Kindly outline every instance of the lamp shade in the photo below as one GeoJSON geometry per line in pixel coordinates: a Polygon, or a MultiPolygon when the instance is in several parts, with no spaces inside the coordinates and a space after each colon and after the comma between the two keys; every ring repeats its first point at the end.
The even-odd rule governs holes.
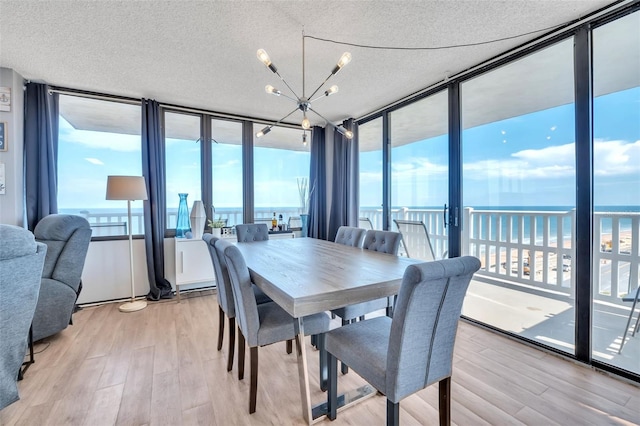
{"type": "Polygon", "coordinates": [[[143,176],[108,176],[106,194],[106,200],[147,200],[147,194],[145,180],[143,176]]]}

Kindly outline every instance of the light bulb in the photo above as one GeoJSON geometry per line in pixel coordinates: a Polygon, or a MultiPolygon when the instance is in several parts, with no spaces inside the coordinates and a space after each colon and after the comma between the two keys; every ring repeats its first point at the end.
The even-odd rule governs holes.
{"type": "Polygon", "coordinates": [[[281,92],[271,85],[266,85],[265,88],[266,93],[271,94],[278,96],[280,96],[281,92]]]}
{"type": "Polygon", "coordinates": [[[310,129],[311,125],[310,120],[305,116],[301,124],[302,128],[306,130],[310,129]]]}
{"type": "Polygon", "coordinates": [[[343,68],[345,66],[350,62],[352,58],[350,53],[348,52],[344,52],[337,64],[337,65],[339,68],[343,68]]]}
{"type": "Polygon", "coordinates": [[[256,137],[259,138],[270,132],[271,128],[270,126],[267,126],[261,130],[260,131],[256,133],[256,137]]]}
{"type": "Polygon", "coordinates": [[[333,94],[338,92],[339,89],[337,85],[334,85],[329,88],[329,89],[324,92],[325,94],[325,96],[329,96],[333,94]]]}
{"type": "Polygon", "coordinates": [[[269,56],[265,50],[263,49],[259,49],[257,52],[257,56],[260,61],[266,66],[268,67],[272,63],[269,56]]]}
{"type": "Polygon", "coordinates": [[[345,133],[345,137],[348,139],[352,139],[353,137],[353,132],[349,130],[348,129],[345,133]]]}

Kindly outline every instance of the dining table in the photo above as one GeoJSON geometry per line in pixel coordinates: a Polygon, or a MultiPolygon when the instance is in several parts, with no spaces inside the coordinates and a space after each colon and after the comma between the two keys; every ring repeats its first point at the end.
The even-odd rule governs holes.
{"type": "MultiPolygon", "coordinates": [[[[259,288],[298,322],[297,347],[297,357],[303,417],[308,425],[320,420],[326,415],[326,401],[313,407],[310,398],[307,358],[304,342],[304,316],[327,311],[362,302],[394,296],[398,293],[406,267],[422,261],[312,238],[295,238],[288,239],[236,243],[244,258],[250,272],[251,279],[259,288]]],[[[339,406],[351,405],[367,395],[375,393],[375,389],[367,385],[342,395],[339,399],[339,406]]]]}

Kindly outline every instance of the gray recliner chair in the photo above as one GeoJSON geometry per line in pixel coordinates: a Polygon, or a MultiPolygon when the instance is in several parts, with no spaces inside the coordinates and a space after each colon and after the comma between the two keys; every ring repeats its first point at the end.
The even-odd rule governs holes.
{"type": "Polygon", "coordinates": [[[44,244],[36,243],[32,234],[25,229],[9,225],[0,225],[0,372],[0,410],[18,400],[19,396],[16,383],[20,369],[24,359],[28,341],[29,329],[34,315],[40,287],[42,271],[47,248],[44,244]]]}
{"type": "Polygon", "coordinates": [[[33,340],[35,341],[48,337],[65,329],[71,322],[71,318],[81,287],[81,277],[92,233],[89,223],[86,219],[80,216],[59,214],[54,214],[45,217],[37,224],[34,230],[36,241],[46,244],[48,248],[42,275],[42,280],[38,302],[33,320],[33,340]]]}

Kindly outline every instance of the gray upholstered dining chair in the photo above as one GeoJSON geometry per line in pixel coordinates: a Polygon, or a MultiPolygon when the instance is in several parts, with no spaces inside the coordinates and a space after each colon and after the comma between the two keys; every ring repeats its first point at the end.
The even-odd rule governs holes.
{"type": "MultiPolygon", "coordinates": [[[[231,371],[233,364],[235,344],[235,310],[231,285],[228,273],[224,259],[220,260],[223,255],[216,250],[215,244],[219,239],[211,234],[205,233],[202,237],[206,244],[212,261],[217,287],[217,298],[219,309],[219,316],[218,339],[217,350],[221,351],[223,342],[225,315],[228,319],[229,339],[227,371],[231,371]]],[[[254,285],[253,288],[257,304],[271,302],[270,298],[254,285]]]]}
{"type": "Polygon", "coordinates": [[[17,381],[27,348],[29,332],[36,307],[47,246],[36,242],[32,233],[25,229],[16,226],[0,224],[0,377],[0,410],[18,400],[19,396],[17,381]]]}
{"type": "Polygon", "coordinates": [[[366,231],[365,229],[346,226],[341,226],[338,230],[334,241],[339,244],[354,247],[361,247],[366,231]]]}
{"type": "Polygon", "coordinates": [[[249,242],[262,241],[269,240],[269,231],[266,223],[257,223],[255,224],[240,224],[236,225],[236,233],[238,242],[249,242]]]}
{"type": "MultiPolygon", "coordinates": [[[[244,377],[244,362],[245,340],[250,349],[251,380],[250,385],[249,412],[254,413],[256,409],[258,370],[258,347],[295,338],[298,332],[297,321],[274,302],[256,304],[248,268],[239,249],[227,241],[219,240],[216,245],[224,254],[233,290],[236,315],[239,330],[238,351],[239,379],[244,377]]],[[[325,366],[324,333],[329,330],[330,322],[329,316],[324,312],[304,317],[304,330],[307,335],[318,335],[319,346],[321,357],[320,367],[321,381],[326,380],[324,366],[325,366]]],[[[301,346],[305,342],[300,342],[296,339],[297,351],[305,350],[301,346]]]]}
{"type": "MultiPolygon", "coordinates": [[[[347,306],[337,309],[331,310],[332,314],[341,318],[343,326],[352,322],[359,318],[363,321],[366,314],[383,309],[387,309],[387,316],[391,316],[391,298],[383,298],[347,306]]],[[[390,231],[366,230],[364,237],[363,248],[380,252],[397,255],[401,237],[399,233],[390,231]]],[[[343,362],[341,365],[341,370],[344,375],[348,372],[348,363],[343,362]]],[[[365,232],[364,228],[359,230],[365,232]]]]}
{"type": "Polygon", "coordinates": [[[402,399],[434,383],[439,382],[439,408],[441,425],[450,425],[450,413],[452,362],[456,332],[464,298],[472,276],[480,267],[480,262],[476,257],[466,256],[412,265],[408,266],[404,274],[393,318],[379,317],[347,325],[327,333],[325,345],[328,355],[329,368],[328,415],[331,420],[336,419],[337,399],[337,358],[345,362],[366,381],[387,397],[387,425],[399,425],[399,404],[402,399]]]}

